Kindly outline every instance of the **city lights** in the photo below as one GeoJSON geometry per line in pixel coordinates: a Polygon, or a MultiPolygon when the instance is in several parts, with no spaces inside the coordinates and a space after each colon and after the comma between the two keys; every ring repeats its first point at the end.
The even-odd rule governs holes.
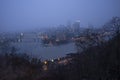
{"type": "Polygon", "coordinates": [[[51,61],[54,62],[53,58],[51,61]]]}
{"type": "Polygon", "coordinates": [[[45,66],[47,63],[47,61],[44,61],[45,66]]]}

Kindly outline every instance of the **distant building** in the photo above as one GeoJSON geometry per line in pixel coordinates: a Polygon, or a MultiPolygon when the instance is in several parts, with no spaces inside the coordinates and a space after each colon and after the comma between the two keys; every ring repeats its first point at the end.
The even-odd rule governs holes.
{"type": "Polygon", "coordinates": [[[74,24],[73,22],[72,29],[73,27],[73,32],[77,32],[77,34],[80,30],[80,21],[78,19],[74,24]]]}

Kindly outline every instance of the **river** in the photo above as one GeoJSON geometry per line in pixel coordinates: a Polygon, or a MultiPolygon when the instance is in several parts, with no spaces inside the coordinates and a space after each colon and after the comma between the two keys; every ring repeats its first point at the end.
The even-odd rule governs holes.
{"type": "Polygon", "coordinates": [[[21,43],[14,43],[14,45],[18,48],[19,52],[24,52],[28,54],[28,55],[32,57],[41,58],[43,60],[49,59],[53,59],[61,57],[63,57],[67,54],[69,53],[73,53],[77,51],[76,50],[74,43],[70,43],[62,45],[56,46],[48,46],[46,47],[41,45],[40,43],[36,42],[27,43],[23,42],[19,42],[21,43]]]}

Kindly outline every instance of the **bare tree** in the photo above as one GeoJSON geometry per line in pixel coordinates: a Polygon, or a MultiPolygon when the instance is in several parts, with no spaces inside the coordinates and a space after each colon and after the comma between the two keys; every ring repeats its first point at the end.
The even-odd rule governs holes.
{"type": "Polygon", "coordinates": [[[106,36],[110,35],[108,36],[114,37],[115,35],[120,33],[120,17],[113,17],[112,19],[103,26],[103,30],[105,34],[105,32],[108,33],[110,33],[106,36]]]}
{"type": "Polygon", "coordinates": [[[79,53],[81,50],[85,50],[90,47],[93,46],[101,45],[102,44],[115,36],[117,35],[115,34],[120,34],[120,18],[118,17],[113,17],[109,22],[105,24],[102,28],[96,29],[90,26],[91,27],[86,28],[83,32],[83,33],[80,37],[75,40],[75,44],[79,53]]]}
{"type": "Polygon", "coordinates": [[[100,44],[104,41],[103,40],[100,34],[100,33],[97,32],[97,29],[96,29],[89,27],[90,28],[86,28],[83,32],[83,33],[80,37],[75,40],[75,44],[79,53],[81,50],[85,50],[90,47],[99,45],[100,44]]]}

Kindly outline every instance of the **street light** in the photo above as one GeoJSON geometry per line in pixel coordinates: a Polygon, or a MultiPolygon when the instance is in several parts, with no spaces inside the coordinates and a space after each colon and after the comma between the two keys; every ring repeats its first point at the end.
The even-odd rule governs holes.
{"type": "Polygon", "coordinates": [[[44,61],[45,66],[47,63],[47,61],[44,61]]]}

